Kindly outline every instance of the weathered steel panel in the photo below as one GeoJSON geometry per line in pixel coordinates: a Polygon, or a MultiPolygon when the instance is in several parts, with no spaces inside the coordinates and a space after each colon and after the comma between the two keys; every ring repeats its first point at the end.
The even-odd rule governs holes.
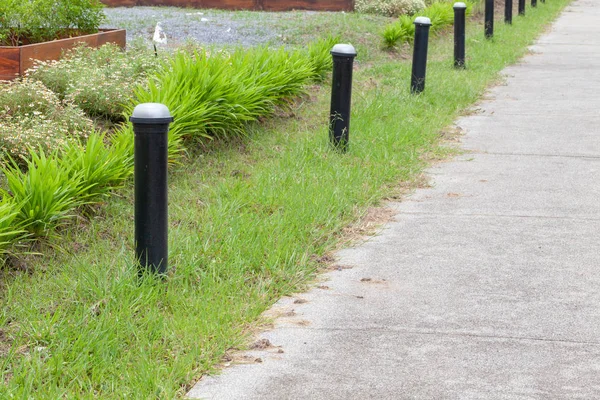
{"type": "Polygon", "coordinates": [[[64,51],[73,48],[79,43],[83,42],[92,47],[97,47],[109,42],[113,42],[124,48],[126,43],[126,31],[122,29],[117,30],[104,30],[96,34],[87,35],[34,44],[15,47],[7,46],[0,46],[0,79],[5,80],[14,78],[25,73],[25,71],[34,65],[34,60],[55,60],[59,59],[64,51]]]}

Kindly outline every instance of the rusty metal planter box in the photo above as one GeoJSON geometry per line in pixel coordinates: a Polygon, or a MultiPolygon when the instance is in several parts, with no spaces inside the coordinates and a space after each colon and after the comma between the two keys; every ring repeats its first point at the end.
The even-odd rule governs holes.
{"type": "Polygon", "coordinates": [[[24,74],[26,70],[33,66],[33,60],[42,60],[46,61],[59,59],[63,51],[70,49],[82,42],[91,47],[98,47],[110,42],[115,43],[124,48],[126,44],[126,31],[123,29],[115,29],[111,30],[102,30],[95,34],[80,36],[52,41],[20,46],[0,46],[0,80],[8,80],[13,79],[24,74]]]}

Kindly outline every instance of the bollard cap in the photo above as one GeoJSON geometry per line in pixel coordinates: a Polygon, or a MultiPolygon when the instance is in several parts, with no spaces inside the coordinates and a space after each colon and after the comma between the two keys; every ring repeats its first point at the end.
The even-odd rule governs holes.
{"type": "Polygon", "coordinates": [[[415,25],[432,26],[431,21],[429,18],[420,16],[422,17],[417,17],[414,22],[415,25]]]}
{"type": "Polygon", "coordinates": [[[168,108],[164,104],[158,103],[144,103],[136,106],[130,118],[130,121],[135,124],[166,124],[174,121],[170,113],[168,108]]]}
{"type": "Polygon", "coordinates": [[[455,2],[453,6],[454,9],[466,9],[467,7],[465,3],[461,2],[455,2]]]}
{"type": "Polygon", "coordinates": [[[333,56],[339,56],[354,57],[358,54],[357,53],[354,47],[350,44],[337,44],[332,48],[331,53],[333,56]]]}

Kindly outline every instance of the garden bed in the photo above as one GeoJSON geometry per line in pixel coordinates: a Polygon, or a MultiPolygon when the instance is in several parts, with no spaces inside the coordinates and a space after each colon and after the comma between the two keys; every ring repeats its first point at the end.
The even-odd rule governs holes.
{"type": "Polygon", "coordinates": [[[277,11],[284,11],[298,9],[328,11],[352,11],[354,8],[354,0],[101,0],[106,5],[111,7],[126,6],[124,7],[137,6],[175,6],[180,7],[211,8],[237,10],[254,10],[277,11]]]}
{"type": "Polygon", "coordinates": [[[98,33],[39,43],[20,46],[0,46],[0,80],[10,80],[22,75],[30,68],[34,65],[34,60],[42,60],[46,61],[59,59],[63,52],[74,47],[79,43],[84,43],[91,47],[98,47],[110,42],[115,43],[124,49],[126,42],[126,31],[123,29],[102,29],[98,33]]]}

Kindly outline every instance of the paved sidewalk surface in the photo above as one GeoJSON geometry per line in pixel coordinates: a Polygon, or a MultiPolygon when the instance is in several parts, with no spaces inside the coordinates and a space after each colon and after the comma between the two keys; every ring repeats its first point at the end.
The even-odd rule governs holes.
{"type": "Polygon", "coordinates": [[[222,399],[600,399],[600,8],[595,0],[579,0],[572,3],[520,64],[506,69],[507,85],[493,88],[480,113],[456,121],[465,130],[464,147],[472,152],[430,170],[434,187],[417,191],[408,201],[391,205],[399,214],[380,234],[360,246],[339,252],[339,264],[353,268],[329,273],[327,286],[302,295],[305,304],[287,298],[278,303],[281,312],[293,309],[296,315],[279,318],[276,329],[263,334],[275,347],[252,353],[263,362],[227,368],[221,376],[205,378],[188,394],[191,398],[222,399]]]}

